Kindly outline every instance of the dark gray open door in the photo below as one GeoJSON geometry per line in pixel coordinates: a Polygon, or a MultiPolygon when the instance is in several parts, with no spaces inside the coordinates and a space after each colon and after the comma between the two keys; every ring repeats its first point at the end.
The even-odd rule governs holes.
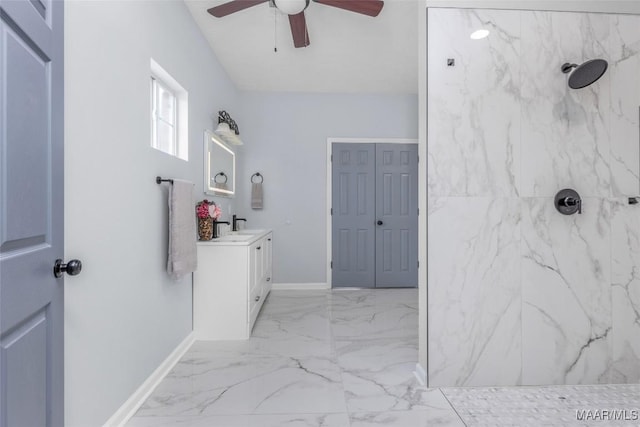
{"type": "Polygon", "coordinates": [[[63,426],[63,279],[55,279],[53,272],[54,261],[63,255],[63,2],[48,0],[0,0],[0,388],[0,426],[63,426]]]}
{"type": "Polygon", "coordinates": [[[418,238],[417,234],[418,212],[417,144],[353,143],[334,143],[332,147],[332,287],[417,287],[418,273],[418,238]]]}
{"type": "Polygon", "coordinates": [[[418,181],[417,172],[418,144],[376,144],[376,220],[377,224],[376,237],[376,287],[417,287],[418,283],[418,181]]]}

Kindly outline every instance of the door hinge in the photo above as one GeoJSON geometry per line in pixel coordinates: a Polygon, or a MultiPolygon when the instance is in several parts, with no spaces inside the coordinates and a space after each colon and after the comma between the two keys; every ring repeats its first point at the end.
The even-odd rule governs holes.
{"type": "Polygon", "coordinates": [[[333,208],[330,208],[330,215],[333,215],[333,208]]]}
{"type": "Polygon", "coordinates": [[[333,261],[331,261],[330,263],[330,267],[332,270],[333,266],[333,261]]]}
{"type": "Polygon", "coordinates": [[[331,153],[330,158],[330,162],[334,161],[333,160],[333,156],[331,153]]]}
{"type": "Polygon", "coordinates": [[[419,261],[417,261],[417,262],[417,266],[419,269],[420,265],[419,261]]]}
{"type": "Polygon", "coordinates": [[[418,207],[417,212],[418,217],[420,213],[420,212],[418,207]]]}

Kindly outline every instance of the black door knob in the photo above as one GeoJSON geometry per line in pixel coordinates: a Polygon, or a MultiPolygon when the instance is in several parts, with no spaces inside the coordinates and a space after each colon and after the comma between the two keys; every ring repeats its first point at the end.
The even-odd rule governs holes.
{"type": "Polygon", "coordinates": [[[379,220],[377,221],[377,225],[383,225],[383,221],[379,220]]]}
{"type": "Polygon", "coordinates": [[[61,259],[56,259],[53,270],[54,276],[59,279],[65,272],[69,275],[72,276],[78,275],[82,270],[82,263],[80,260],[74,259],[65,264],[61,259]]]}

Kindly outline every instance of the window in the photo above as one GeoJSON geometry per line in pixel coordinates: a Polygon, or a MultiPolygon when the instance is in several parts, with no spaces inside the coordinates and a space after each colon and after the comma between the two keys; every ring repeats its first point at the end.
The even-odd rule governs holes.
{"type": "Polygon", "coordinates": [[[187,118],[188,108],[187,93],[178,82],[155,62],[151,59],[151,147],[188,161],[188,122],[187,118]]]}
{"type": "Polygon", "coordinates": [[[176,97],[170,89],[155,77],[152,77],[152,144],[155,148],[172,155],[177,155],[177,104],[176,97]]]}

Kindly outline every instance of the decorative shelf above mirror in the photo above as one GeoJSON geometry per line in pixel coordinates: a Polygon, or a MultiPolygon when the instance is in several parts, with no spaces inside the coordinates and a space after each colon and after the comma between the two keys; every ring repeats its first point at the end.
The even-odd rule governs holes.
{"type": "Polygon", "coordinates": [[[204,135],[204,190],[206,194],[217,196],[233,197],[235,194],[235,153],[210,130],[205,130],[204,135]]]}

